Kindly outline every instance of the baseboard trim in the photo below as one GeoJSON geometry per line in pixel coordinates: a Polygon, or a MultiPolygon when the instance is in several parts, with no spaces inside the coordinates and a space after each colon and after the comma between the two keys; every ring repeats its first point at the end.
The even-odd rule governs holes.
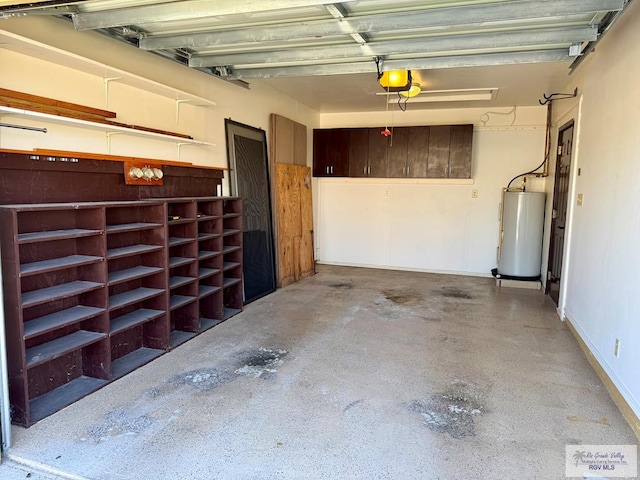
{"type": "Polygon", "coordinates": [[[576,329],[569,318],[565,316],[565,322],[584,354],[586,358],[596,373],[603,383],[614,402],[634,432],[640,442],[640,419],[623,396],[617,387],[595,357],[576,329]]]}

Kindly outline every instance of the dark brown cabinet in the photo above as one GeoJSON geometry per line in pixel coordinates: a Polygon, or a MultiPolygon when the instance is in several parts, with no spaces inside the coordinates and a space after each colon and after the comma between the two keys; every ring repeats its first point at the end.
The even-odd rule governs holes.
{"type": "Polygon", "coordinates": [[[419,178],[428,177],[427,172],[429,153],[429,149],[430,127],[426,126],[418,126],[416,127],[409,127],[406,169],[406,177],[419,178]]]}
{"type": "Polygon", "coordinates": [[[357,129],[350,129],[349,152],[348,158],[349,168],[349,177],[365,177],[369,176],[370,169],[369,160],[369,130],[365,128],[359,128],[357,129]]]}
{"type": "Polygon", "coordinates": [[[460,125],[398,127],[392,128],[392,136],[381,135],[382,128],[328,129],[314,130],[314,176],[324,177],[329,176],[368,177],[383,178],[471,178],[473,124],[460,125]]]}
{"type": "Polygon", "coordinates": [[[138,201],[8,205],[0,207],[0,226],[10,394],[14,423],[28,426],[152,360],[188,339],[239,312],[243,303],[242,270],[242,199],[233,197],[195,197],[138,201]]]}
{"type": "Polygon", "coordinates": [[[451,127],[449,162],[449,178],[471,178],[472,143],[473,131],[473,125],[455,125],[451,127]]]}
{"type": "Polygon", "coordinates": [[[314,176],[319,177],[329,177],[333,176],[340,177],[349,176],[349,154],[350,132],[348,129],[316,129],[314,132],[314,138],[313,149],[314,153],[313,172],[314,176]]]}

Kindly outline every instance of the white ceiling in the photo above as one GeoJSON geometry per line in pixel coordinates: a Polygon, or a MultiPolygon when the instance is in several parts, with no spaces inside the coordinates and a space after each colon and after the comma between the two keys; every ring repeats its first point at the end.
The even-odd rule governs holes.
{"type": "MultiPolygon", "coordinates": [[[[543,98],[544,93],[558,92],[569,80],[569,65],[565,62],[560,63],[547,63],[423,70],[419,72],[423,90],[442,90],[488,88],[499,88],[495,100],[482,101],[418,103],[409,98],[407,102],[407,110],[447,108],[522,106],[539,105],[538,100],[543,98]]],[[[315,110],[325,113],[380,111],[386,108],[386,95],[376,95],[385,92],[379,84],[375,73],[306,77],[276,78],[258,80],[283,92],[315,110]]],[[[397,94],[390,97],[397,100],[397,94]]]]}
{"type": "Polygon", "coordinates": [[[390,70],[410,70],[423,91],[486,88],[497,89],[493,99],[484,101],[423,103],[410,99],[405,106],[410,109],[536,105],[544,93],[556,92],[569,82],[569,67],[580,54],[587,51],[629,0],[345,0],[339,2],[324,0],[48,0],[39,2],[0,2],[0,18],[21,15],[54,15],[69,18],[77,30],[94,30],[221,78],[243,83],[264,82],[320,112],[378,111],[385,108],[386,96],[377,81],[378,72],[390,70]]]}

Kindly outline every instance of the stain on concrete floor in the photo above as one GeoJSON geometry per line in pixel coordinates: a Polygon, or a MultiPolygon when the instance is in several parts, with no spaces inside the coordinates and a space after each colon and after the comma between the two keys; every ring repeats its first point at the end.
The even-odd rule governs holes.
{"type": "Polygon", "coordinates": [[[413,292],[409,292],[405,290],[386,290],[381,292],[387,300],[399,305],[411,305],[419,302],[425,299],[423,296],[417,293],[413,292]]]}
{"type": "Polygon", "coordinates": [[[458,381],[453,383],[446,392],[432,395],[427,401],[415,400],[409,406],[409,410],[420,414],[423,419],[423,424],[432,431],[440,433],[447,433],[455,439],[461,439],[470,436],[475,436],[476,418],[484,413],[485,407],[480,403],[479,394],[476,388],[466,383],[458,381]]]}
{"type": "Polygon", "coordinates": [[[343,410],[343,412],[346,412],[352,408],[364,402],[364,399],[359,399],[348,404],[343,410]]]}
{"type": "Polygon", "coordinates": [[[438,293],[442,296],[446,298],[469,300],[473,298],[469,293],[459,289],[455,288],[448,287],[440,290],[438,293]]]}
{"type": "Polygon", "coordinates": [[[241,367],[235,370],[235,375],[243,375],[252,376],[257,378],[272,379],[277,372],[277,367],[279,367],[284,363],[282,359],[289,353],[285,350],[281,349],[269,349],[261,347],[257,349],[242,352],[237,356],[240,360],[241,367]]]}
{"type": "Polygon", "coordinates": [[[154,421],[149,415],[137,415],[123,409],[117,409],[109,412],[105,415],[103,421],[89,430],[88,437],[97,442],[102,442],[107,441],[111,438],[123,435],[136,435],[152,425],[154,421]]]}
{"type": "Polygon", "coordinates": [[[234,379],[234,375],[230,372],[223,369],[211,368],[204,368],[178,374],[172,377],[168,380],[169,384],[178,386],[183,385],[187,385],[198,389],[202,391],[210,391],[232,381],[234,379]]]}

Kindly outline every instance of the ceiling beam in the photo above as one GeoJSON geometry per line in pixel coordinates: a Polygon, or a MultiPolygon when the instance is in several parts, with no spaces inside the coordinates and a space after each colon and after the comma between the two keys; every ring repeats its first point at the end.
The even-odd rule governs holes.
{"type": "MultiPolygon", "coordinates": [[[[178,21],[217,16],[252,13],[329,4],[334,4],[336,0],[190,0],[184,0],[160,4],[90,12],[78,13],[73,16],[74,27],[78,30],[86,30],[171,21],[178,21]]],[[[341,0],[341,3],[348,2],[355,0],[341,0]]]]}
{"type": "MultiPolygon", "coordinates": [[[[402,70],[433,69],[520,64],[526,63],[569,62],[576,57],[568,55],[568,49],[554,49],[523,52],[496,53],[439,57],[384,61],[383,70],[402,70]]],[[[324,65],[244,69],[232,71],[228,79],[233,80],[255,78],[272,78],[365,73],[377,73],[376,65],[373,60],[360,62],[324,65]]]]}
{"type": "Polygon", "coordinates": [[[414,11],[388,14],[366,15],[261,27],[240,28],[214,32],[207,32],[161,36],[149,36],[141,39],[139,45],[141,49],[152,50],[175,48],[198,48],[245,43],[276,41],[303,38],[339,37],[356,33],[364,34],[383,31],[387,32],[414,29],[443,28],[457,26],[475,26],[491,24],[495,25],[502,21],[533,19],[541,19],[607,11],[616,11],[623,8],[625,0],[511,0],[506,2],[425,9],[414,11]]]}
{"type": "Polygon", "coordinates": [[[384,57],[392,55],[407,56],[417,54],[429,54],[445,51],[511,48],[536,46],[570,44],[596,40],[598,31],[596,26],[588,27],[544,28],[499,32],[440,36],[380,42],[373,42],[363,45],[351,45],[302,48],[293,50],[270,51],[219,55],[193,56],[189,61],[189,66],[196,67],[251,65],[351,59],[366,57],[384,57]]]}

